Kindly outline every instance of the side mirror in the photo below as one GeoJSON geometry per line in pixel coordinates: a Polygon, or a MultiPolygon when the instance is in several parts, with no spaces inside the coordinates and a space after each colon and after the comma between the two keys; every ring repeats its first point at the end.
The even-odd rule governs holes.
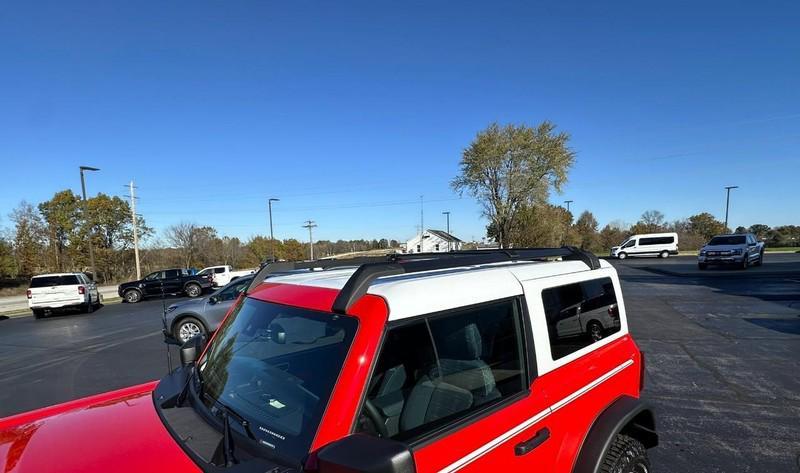
{"type": "Polygon", "coordinates": [[[181,344],[179,353],[182,366],[192,365],[196,361],[202,350],[203,341],[202,340],[202,336],[198,335],[181,344]]]}
{"type": "Polygon", "coordinates": [[[220,301],[219,296],[214,295],[209,297],[208,302],[213,305],[214,304],[218,303],[220,301]]]}
{"type": "Polygon", "coordinates": [[[356,433],[345,437],[322,448],[317,455],[318,473],[415,473],[416,469],[411,451],[405,444],[393,440],[356,433]]]}

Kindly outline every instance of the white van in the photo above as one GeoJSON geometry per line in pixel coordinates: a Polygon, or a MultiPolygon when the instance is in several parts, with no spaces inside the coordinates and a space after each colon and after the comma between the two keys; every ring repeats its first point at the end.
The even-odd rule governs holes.
{"type": "Polygon", "coordinates": [[[666,258],[670,255],[678,255],[678,234],[674,233],[659,233],[635,235],[630,236],[618,246],[611,247],[610,257],[615,257],[623,260],[629,256],[658,256],[662,258],[666,258]]]}

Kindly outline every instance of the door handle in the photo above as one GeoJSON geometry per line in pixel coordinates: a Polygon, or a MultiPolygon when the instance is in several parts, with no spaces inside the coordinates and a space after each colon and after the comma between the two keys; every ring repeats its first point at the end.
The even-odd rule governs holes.
{"type": "Polygon", "coordinates": [[[550,436],[550,430],[546,427],[537,432],[535,436],[530,439],[517,444],[515,447],[515,455],[520,456],[524,455],[530,452],[539,446],[546,441],[550,436]]]}

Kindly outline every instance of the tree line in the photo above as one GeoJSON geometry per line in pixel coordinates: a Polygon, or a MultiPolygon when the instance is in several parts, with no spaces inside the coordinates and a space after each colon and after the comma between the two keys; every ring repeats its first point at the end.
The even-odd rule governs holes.
{"type": "MultiPolygon", "coordinates": [[[[52,272],[90,271],[88,244],[92,242],[95,259],[95,279],[100,282],[117,282],[135,277],[135,258],[133,248],[133,224],[129,202],[119,197],[102,194],[86,199],[86,207],[81,197],[68,190],[55,192],[52,198],[35,206],[23,201],[9,215],[11,226],[0,233],[0,278],[25,278],[37,274],[52,272]]],[[[238,238],[220,235],[214,227],[182,222],[169,227],[158,237],[142,216],[137,216],[137,228],[140,242],[146,241],[146,245],[140,245],[140,262],[143,273],[170,267],[200,268],[213,265],[228,264],[237,268],[258,267],[260,263],[273,257],[282,260],[303,260],[309,258],[309,244],[295,239],[274,240],[257,234],[244,242],[238,238]]],[[[332,240],[314,241],[315,258],[345,253],[399,247],[397,240],[378,239],[332,240]]]]}

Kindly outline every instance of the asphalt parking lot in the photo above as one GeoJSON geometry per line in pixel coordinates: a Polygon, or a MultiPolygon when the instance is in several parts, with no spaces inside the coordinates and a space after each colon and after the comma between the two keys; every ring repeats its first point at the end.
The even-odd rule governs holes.
{"type": "MultiPolygon", "coordinates": [[[[650,452],[655,472],[797,472],[800,453],[800,254],[768,254],[763,267],[740,270],[714,269],[697,271],[694,258],[634,259],[613,262],[621,276],[631,330],[647,358],[646,395],[657,408],[661,446],[650,452]]],[[[24,317],[0,321],[0,417],[158,378],[167,372],[166,348],[161,337],[161,300],[138,303],[109,305],[91,314],[64,315],[40,320],[24,317]]],[[[178,360],[173,348],[173,364],[178,360]]]]}

